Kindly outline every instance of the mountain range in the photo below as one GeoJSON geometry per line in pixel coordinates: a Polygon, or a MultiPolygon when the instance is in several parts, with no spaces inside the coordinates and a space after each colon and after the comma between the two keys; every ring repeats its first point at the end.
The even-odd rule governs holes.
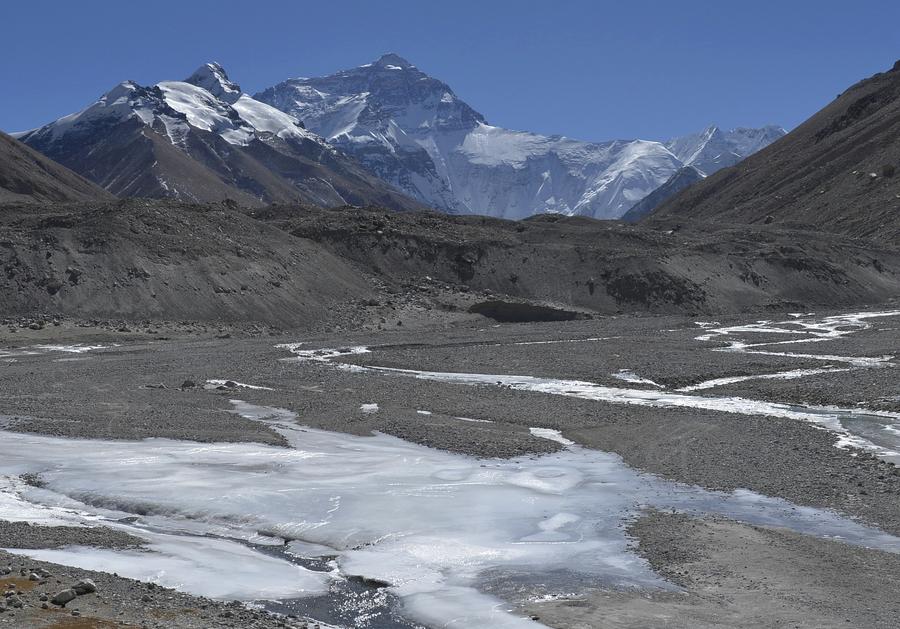
{"type": "Polygon", "coordinates": [[[662,142],[640,140],[592,142],[511,130],[488,124],[483,116],[458,97],[448,85],[431,77],[397,54],[387,54],[372,63],[323,77],[291,79],[259,93],[254,97],[302,120],[307,128],[360,161],[368,170],[423,204],[453,213],[479,214],[516,219],[547,212],[616,219],[668,180],[679,169],[690,164],[705,176],[734,163],[784,135],[781,127],[724,131],[712,126],[702,132],[662,142]]]}
{"type": "Polygon", "coordinates": [[[184,81],[164,81],[149,87],[125,80],[85,109],[18,136],[23,142],[116,195],[124,197],[172,198],[195,202],[233,200],[245,206],[296,201],[323,206],[378,205],[401,210],[429,207],[455,214],[477,214],[516,219],[547,212],[617,219],[687,165],[704,176],[733,164],[785,134],[780,127],[723,131],[715,127],[665,142],[635,140],[594,143],[489,126],[483,116],[455,95],[451,88],[393,53],[372,63],[324,77],[288,80],[251,97],[243,92],[217,63],[206,63],[184,81]]]}
{"type": "MultiPolygon", "coordinates": [[[[434,212],[399,212],[381,208],[327,208],[291,202],[253,209],[226,202],[194,203],[197,187],[185,201],[158,199],[115,200],[110,193],[10,137],[0,135],[0,230],[4,235],[0,258],[0,313],[50,312],[96,317],[254,320],[289,326],[356,316],[377,326],[434,312],[453,318],[463,309],[507,299],[573,306],[603,313],[634,311],[713,313],[755,309],[801,311],[805,308],[881,302],[896,296],[900,278],[900,201],[895,165],[900,165],[900,66],[858,83],[789,135],[732,167],[707,174],[765,139],[765,133],[710,131],[663,147],[677,164],[689,160],[627,214],[639,224],[605,223],[585,217],[543,213],[518,222],[434,212]]],[[[185,80],[146,88],[127,82],[81,113],[22,136],[27,141],[76,152],[84,162],[133,176],[142,172],[126,170],[147,156],[130,154],[128,147],[150,146],[187,170],[198,160],[187,150],[205,142],[211,156],[221,149],[226,170],[244,163],[264,164],[255,156],[276,149],[286,162],[299,159],[293,147],[316,147],[335,162],[313,161],[322,177],[332,177],[328,162],[344,166],[372,191],[408,205],[418,203],[365,172],[353,157],[304,128],[299,120],[244,94],[212,63],[185,80]],[[98,156],[117,140],[124,142],[121,155],[98,156]],[[78,147],[79,136],[91,145],[78,147]]],[[[221,193],[262,204],[262,199],[218,178],[221,193]]],[[[144,160],[151,185],[167,172],[144,160]]],[[[158,185],[154,194],[171,197],[186,191],[158,185]]],[[[300,196],[301,188],[284,179],[284,194],[300,196]]]]}
{"type": "Polygon", "coordinates": [[[194,202],[232,200],[244,205],[297,201],[326,206],[375,204],[396,209],[414,209],[421,206],[366,172],[356,163],[305,129],[300,121],[242,93],[218,64],[205,64],[184,81],[166,81],[147,87],[128,80],[116,86],[84,110],[17,136],[21,141],[120,197],[174,198],[194,202]]]}

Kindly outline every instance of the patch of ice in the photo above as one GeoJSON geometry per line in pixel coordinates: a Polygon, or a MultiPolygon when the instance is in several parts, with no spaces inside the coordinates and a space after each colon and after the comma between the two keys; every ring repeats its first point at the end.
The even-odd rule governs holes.
{"type": "Polygon", "coordinates": [[[114,572],[122,576],[221,600],[274,600],[324,594],[328,591],[329,575],[308,570],[285,560],[266,555],[234,541],[200,536],[179,536],[141,531],[140,535],[147,541],[146,549],[120,550],[75,546],[59,549],[44,549],[34,550],[6,549],[10,552],[26,555],[34,559],[77,566],[84,569],[114,572]]]}
{"type": "Polygon", "coordinates": [[[221,386],[224,386],[229,382],[233,383],[235,387],[253,390],[261,390],[274,391],[275,389],[268,387],[248,384],[228,379],[209,379],[205,381],[210,388],[217,388],[221,386]]]}
{"type": "Polygon", "coordinates": [[[109,347],[116,347],[116,345],[109,346],[105,345],[97,345],[76,344],[72,345],[35,345],[34,348],[40,350],[54,352],[72,353],[79,354],[108,348],[109,347]]]}
{"type": "Polygon", "coordinates": [[[575,445],[575,442],[565,438],[559,430],[536,427],[530,427],[530,432],[533,436],[550,440],[561,444],[565,446],[570,446],[575,445]]]}
{"type": "Polygon", "coordinates": [[[76,354],[83,354],[89,352],[119,346],[117,345],[91,345],[83,344],[63,345],[45,344],[14,348],[0,349],[0,359],[4,359],[15,358],[25,356],[33,356],[53,352],[76,354]]]}
{"type": "Polygon", "coordinates": [[[680,392],[689,392],[708,389],[712,388],[751,380],[764,379],[794,379],[813,375],[844,372],[851,371],[851,368],[844,368],[826,367],[828,368],[810,369],[798,369],[773,373],[738,376],[718,378],[705,381],[692,385],[682,387],[676,390],[680,392]]]}
{"type": "MultiPolygon", "coordinates": [[[[556,344],[570,343],[591,342],[595,342],[613,339],[614,337],[590,337],[592,338],[576,339],[566,339],[537,341],[530,341],[514,342],[513,345],[520,346],[556,344]]],[[[497,346],[503,345],[502,343],[498,343],[497,346]]]]}
{"type": "Polygon", "coordinates": [[[300,342],[296,343],[292,343],[276,345],[275,347],[279,349],[285,349],[296,357],[296,360],[306,361],[327,362],[339,357],[370,353],[370,350],[365,346],[355,346],[340,348],[300,349],[304,343],[300,342]]]}
{"type": "Polygon", "coordinates": [[[645,384],[660,388],[664,388],[663,386],[649,379],[644,378],[637,375],[631,370],[623,369],[611,375],[616,378],[630,383],[639,384],[645,384]]]}
{"type": "Polygon", "coordinates": [[[38,474],[44,487],[16,487],[18,498],[67,518],[72,510],[95,517],[137,516],[132,523],[114,525],[146,539],[149,550],[142,552],[77,548],[18,552],[61,563],[108,570],[210,596],[228,598],[283,598],[325,591],[331,578],[357,575],[390,583],[389,590],[401,598],[404,610],[417,622],[464,628],[537,626],[509,612],[500,600],[477,590],[484,572],[522,581],[523,597],[562,594],[543,577],[565,571],[573,576],[564,589],[603,584],[622,587],[669,588],[632,549],[622,525],[646,506],[696,513],[716,513],[750,523],[775,526],[900,553],[900,540],[829,512],[803,507],[745,491],[712,492],[633,471],[617,456],[572,445],[554,454],[509,460],[468,457],[412,444],[384,434],[362,437],[297,427],[289,411],[238,403],[237,409],[245,417],[270,421],[291,447],[248,443],[199,443],[160,439],[129,441],[76,440],[11,432],[0,432],[0,475],[38,474]],[[309,571],[241,544],[262,534],[291,541],[293,552],[305,556],[336,555],[339,574],[309,571]]]}
{"type": "Polygon", "coordinates": [[[376,403],[366,403],[361,405],[360,404],[360,409],[363,413],[367,414],[371,414],[379,412],[379,405],[376,403]]]}

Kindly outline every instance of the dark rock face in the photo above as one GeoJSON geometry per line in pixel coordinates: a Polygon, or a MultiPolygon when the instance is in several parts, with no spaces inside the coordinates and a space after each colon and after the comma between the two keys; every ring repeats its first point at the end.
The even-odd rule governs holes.
{"type": "Polygon", "coordinates": [[[900,164],[900,72],[895,68],[855,84],[785,137],[734,167],[722,170],[667,201],[653,215],[659,221],[682,219],[733,223],[775,223],[821,229],[857,237],[872,237],[891,244],[900,241],[900,188],[892,175],[900,164]]]}
{"type": "Polygon", "coordinates": [[[661,204],[691,185],[703,180],[704,176],[693,166],[686,166],[678,171],[665,183],[630,209],[621,219],[626,222],[636,222],[649,215],[661,204]]]}

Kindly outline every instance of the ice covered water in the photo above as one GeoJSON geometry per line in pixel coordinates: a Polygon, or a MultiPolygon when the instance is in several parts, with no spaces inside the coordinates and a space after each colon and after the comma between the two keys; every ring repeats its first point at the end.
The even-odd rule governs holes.
{"type": "MultiPolygon", "coordinates": [[[[72,523],[106,522],[146,539],[149,552],[73,548],[26,552],[48,560],[109,570],[213,596],[275,599],[322,594],[333,581],[356,575],[388,584],[408,616],[426,624],[460,627],[533,627],[537,624],[508,612],[509,605],[478,590],[483,575],[534,576],[525,586],[533,596],[558,594],[542,584],[542,575],[571,574],[564,591],[585,586],[669,588],[630,548],[624,525],[646,507],[721,514],[752,523],[773,525],[900,553],[900,540],[840,516],[743,491],[719,494],[632,471],[618,456],[570,445],[556,454],[508,460],[475,458],[431,449],[385,435],[362,437],[296,427],[291,412],[237,403],[237,410],[247,417],[268,421],[290,442],[288,448],[256,444],[206,444],[160,439],[137,441],[80,441],[5,431],[0,439],[0,472],[7,480],[0,490],[18,506],[21,519],[50,517],[72,523]],[[336,572],[309,570],[245,544],[266,539],[304,556],[336,556],[336,572]],[[37,474],[44,484],[40,489],[14,480],[23,473],[37,474]]],[[[561,441],[556,433],[536,431],[536,435],[561,441]]]]}

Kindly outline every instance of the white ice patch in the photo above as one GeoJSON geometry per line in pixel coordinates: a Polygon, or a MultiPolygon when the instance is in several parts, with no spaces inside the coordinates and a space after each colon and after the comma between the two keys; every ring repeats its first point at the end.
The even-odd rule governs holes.
{"type": "MultiPolygon", "coordinates": [[[[514,342],[513,345],[520,346],[555,344],[591,342],[595,342],[613,339],[614,337],[590,337],[592,338],[574,339],[562,339],[554,340],[532,341],[526,341],[514,342]]],[[[502,346],[502,343],[499,343],[495,346],[502,346]]]]}
{"type": "Polygon", "coordinates": [[[569,446],[575,445],[575,442],[565,438],[559,430],[535,427],[531,427],[530,432],[533,436],[554,441],[568,447],[569,446]]]}
{"type": "Polygon", "coordinates": [[[718,378],[705,381],[692,385],[682,387],[676,390],[680,392],[689,392],[717,387],[751,380],[764,379],[794,379],[813,375],[844,372],[851,371],[851,367],[843,368],[828,367],[830,368],[808,369],[799,369],[773,373],[739,376],[718,378]]]}
{"type": "Polygon", "coordinates": [[[663,388],[663,386],[651,380],[639,376],[630,370],[623,369],[611,375],[616,378],[623,381],[635,384],[645,384],[659,388],[663,388]]]}
{"type": "Polygon", "coordinates": [[[369,353],[370,351],[366,346],[356,346],[341,348],[301,349],[301,347],[305,343],[300,343],[293,343],[276,345],[275,347],[281,349],[285,349],[296,357],[296,360],[304,361],[327,362],[337,358],[361,354],[369,353]]]}
{"type": "Polygon", "coordinates": [[[35,349],[44,351],[53,352],[73,353],[78,354],[104,349],[111,346],[99,345],[94,345],[77,344],[73,345],[38,345],[34,346],[35,349]]]}
{"type": "Polygon", "coordinates": [[[360,406],[361,411],[366,414],[373,414],[379,412],[379,405],[376,403],[365,403],[360,406]]]}
{"type": "Polygon", "coordinates": [[[537,626],[506,611],[507,605],[478,589],[487,573],[522,585],[523,597],[567,594],[573,589],[603,586],[669,588],[632,549],[622,525],[646,507],[719,514],[755,524],[776,526],[900,553],[900,540],[829,512],[806,508],[744,491],[713,492],[635,472],[617,456],[572,445],[555,454],[509,460],[468,457],[412,444],[389,435],[362,437],[295,427],[288,411],[240,404],[237,410],[248,419],[269,418],[291,447],[244,443],[196,443],[157,438],[136,442],[67,439],[9,432],[0,432],[0,473],[12,477],[25,473],[37,474],[45,487],[4,487],[22,501],[59,512],[67,520],[73,512],[108,519],[111,525],[147,539],[148,552],[75,548],[47,551],[14,551],[66,564],[109,570],[203,594],[225,598],[283,598],[324,591],[330,579],[356,575],[387,582],[408,615],[421,623],[464,628],[537,626]],[[291,541],[291,551],[304,556],[336,555],[339,574],[310,571],[239,544],[262,534],[291,541]],[[132,523],[114,522],[125,515],[136,516],[132,523]]]}
{"type": "Polygon", "coordinates": [[[118,346],[116,345],[88,345],[84,344],[62,345],[48,345],[36,345],[18,348],[0,348],[0,359],[15,358],[25,356],[32,356],[55,352],[73,354],[83,354],[89,352],[118,346]]]}
{"type": "Polygon", "coordinates": [[[140,531],[140,536],[148,542],[146,548],[131,550],[116,550],[75,546],[66,548],[29,550],[7,549],[11,553],[24,554],[38,560],[78,566],[84,569],[105,571],[206,597],[224,600],[275,600],[323,594],[328,591],[329,575],[311,571],[279,558],[268,556],[249,547],[232,541],[199,536],[181,536],[140,531]]]}
{"type": "Polygon", "coordinates": [[[261,390],[274,391],[274,388],[269,387],[247,384],[232,380],[226,379],[207,379],[206,384],[210,386],[207,388],[215,388],[227,386],[227,383],[233,383],[234,387],[239,388],[244,388],[252,390],[261,390]]]}

